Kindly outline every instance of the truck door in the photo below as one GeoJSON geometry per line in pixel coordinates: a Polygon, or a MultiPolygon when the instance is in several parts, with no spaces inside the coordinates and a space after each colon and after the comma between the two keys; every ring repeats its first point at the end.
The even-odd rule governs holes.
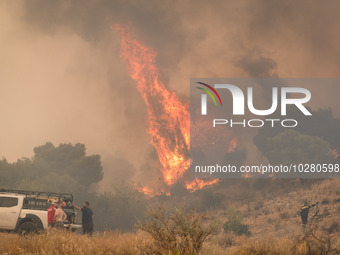
{"type": "Polygon", "coordinates": [[[14,230],[21,210],[22,204],[22,199],[21,197],[17,197],[2,195],[0,195],[0,227],[1,229],[5,229],[14,230]]]}

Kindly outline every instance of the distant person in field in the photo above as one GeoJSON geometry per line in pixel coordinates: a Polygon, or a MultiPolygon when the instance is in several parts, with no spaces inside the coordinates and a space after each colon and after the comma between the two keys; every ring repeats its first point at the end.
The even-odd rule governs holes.
{"type": "Polygon", "coordinates": [[[309,209],[317,205],[318,203],[318,202],[315,204],[309,205],[307,201],[306,201],[300,210],[300,213],[303,226],[305,229],[306,223],[307,225],[308,219],[309,209]]]}
{"type": "Polygon", "coordinates": [[[53,228],[54,226],[54,221],[55,211],[57,207],[58,204],[57,201],[53,201],[53,203],[48,209],[48,224],[49,228],[53,228]]]}
{"type": "Polygon", "coordinates": [[[84,200],[83,207],[81,208],[73,204],[74,208],[82,212],[82,218],[83,234],[87,234],[92,235],[93,231],[93,212],[89,207],[89,202],[84,200]]]}
{"type": "Polygon", "coordinates": [[[67,219],[67,215],[65,213],[62,208],[62,204],[60,201],[57,205],[57,209],[55,210],[54,221],[54,227],[57,229],[62,229],[64,228],[64,224],[63,222],[67,219]]]}

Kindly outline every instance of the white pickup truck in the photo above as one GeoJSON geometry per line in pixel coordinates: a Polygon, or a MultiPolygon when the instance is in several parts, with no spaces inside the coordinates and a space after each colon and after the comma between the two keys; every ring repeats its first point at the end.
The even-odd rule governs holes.
{"type": "Polygon", "coordinates": [[[64,228],[74,230],[81,227],[81,225],[76,225],[76,213],[72,204],[73,200],[73,196],[71,194],[67,194],[44,192],[0,189],[0,230],[7,231],[14,231],[20,233],[36,233],[40,231],[48,229],[47,211],[49,206],[52,204],[52,201],[62,201],[64,205],[63,209],[67,215],[67,219],[64,223],[64,228]]]}

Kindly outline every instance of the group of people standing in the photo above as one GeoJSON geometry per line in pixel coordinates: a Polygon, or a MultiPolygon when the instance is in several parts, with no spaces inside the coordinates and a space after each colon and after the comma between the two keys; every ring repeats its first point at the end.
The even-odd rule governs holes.
{"type": "MultiPolygon", "coordinates": [[[[63,209],[63,202],[61,201],[54,201],[52,205],[48,208],[48,224],[49,228],[62,229],[64,228],[64,222],[67,218],[67,216],[63,209]]],[[[89,202],[85,201],[84,200],[83,207],[81,208],[79,207],[73,204],[72,204],[74,208],[82,212],[82,220],[83,234],[88,234],[92,235],[93,231],[93,212],[89,207],[89,202]]]]}

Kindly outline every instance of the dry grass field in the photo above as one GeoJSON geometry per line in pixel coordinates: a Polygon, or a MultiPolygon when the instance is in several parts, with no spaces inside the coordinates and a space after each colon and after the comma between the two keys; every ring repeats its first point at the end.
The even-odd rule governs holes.
{"type": "MultiPolygon", "coordinates": [[[[340,180],[327,180],[314,184],[309,190],[297,190],[274,197],[263,199],[255,199],[249,204],[235,203],[231,205],[244,215],[243,223],[248,225],[251,235],[247,236],[243,235],[238,236],[233,233],[225,233],[222,228],[218,228],[204,243],[197,254],[210,254],[214,255],[231,254],[241,255],[246,254],[299,254],[303,255],[312,254],[340,254],[340,180]],[[311,202],[319,201],[320,212],[323,217],[322,221],[303,232],[298,212],[301,202],[306,199],[311,202]]],[[[23,236],[12,233],[0,233],[0,254],[106,254],[187,254],[194,254],[190,252],[179,252],[175,250],[168,250],[160,247],[148,233],[139,230],[135,233],[110,232],[96,233],[90,237],[64,231],[51,231],[37,235],[23,236]]],[[[225,210],[220,209],[207,213],[209,222],[218,219],[222,223],[226,222],[225,210]]],[[[314,212],[311,208],[311,217],[314,212]]]]}
{"type": "Polygon", "coordinates": [[[92,238],[89,237],[73,233],[62,231],[50,231],[49,233],[45,233],[38,235],[32,235],[26,237],[15,234],[10,234],[0,233],[0,254],[71,254],[148,254],[152,254],[152,240],[145,235],[139,233],[135,234],[128,233],[124,234],[118,233],[109,233],[95,234],[92,238]]]}
{"type": "MultiPolygon", "coordinates": [[[[65,232],[51,232],[38,235],[24,237],[16,234],[12,234],[0,233],[0,254],[52,254],[68,255],[71,254],[120,254],[124,255],[155,254],[180,254],[169,251],[167,252],[157,249],[150,237],[144,233],[108,233],[96,234],[91,238],[73,233],[65,232]]],[[[224,235],[216,236],[207,241],[199,254],[210,254],[214,255],[231,254],[275,254],[279,255],[294,254],[299,254],[303,255],[312,254],[339,254],[340,253],[330,251],[327,253],[328,249],[326,242],[322,246],[315,240],[312,239],[300,242],[299,235],[292,235],[279,238],[277,237],[229,237],[224,235]]]]}

